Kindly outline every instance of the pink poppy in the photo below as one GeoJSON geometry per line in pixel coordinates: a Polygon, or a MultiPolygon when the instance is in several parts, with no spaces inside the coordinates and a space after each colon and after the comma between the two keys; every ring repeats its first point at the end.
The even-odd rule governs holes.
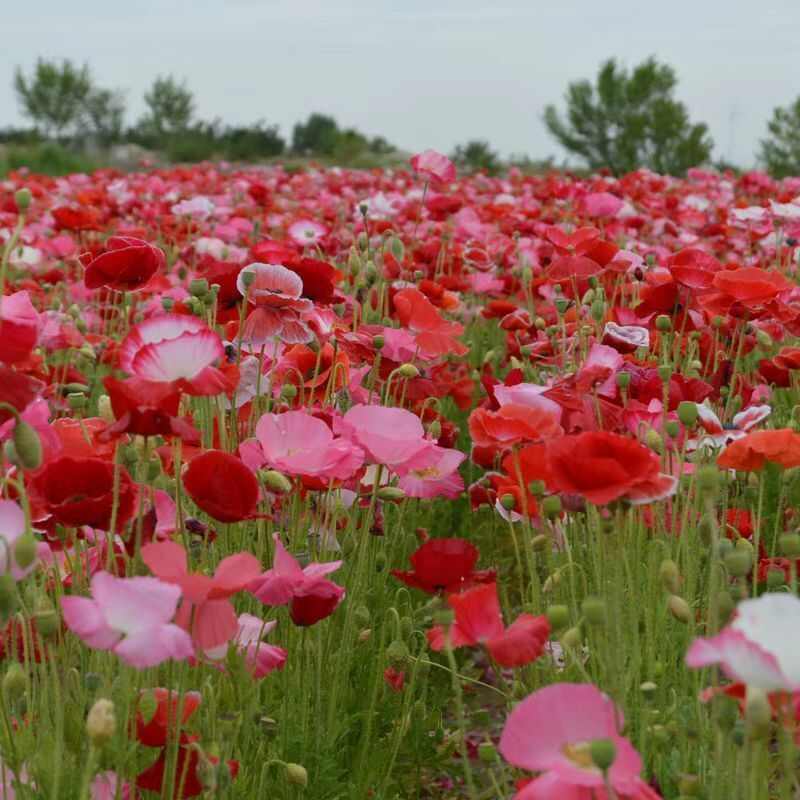
{"type": "Polygon", "coordinates": [[[696,638],[687,652],[686,663],[690,668],[699,668],[719,664],[727,676],[734,680],[765,691],[784,690],[792,692],[800,690],[800,647],[796,633],[800,619],[800,599],[791,594],[773,593],[738,603],[735,619],[717,635],[709,638],[696,638]]]}
{"type": "Polygon", "coordinates": [[[266,414],[261,417],[256,427],[256,436],[261,447],[266,464],[270,467],[292,475],[304,475],[329,479],[348,479],[362,466],[364,458],[363,451],[347,439],[335,438],[327,424],[303,410],[298,410],[277,414],[266,414]]]}
{"type": "Polygon", "coordinates": [[[238,617],[238,631],[235,641],[236,648],[244,657],[247,666],[254,678],[259,679],[264,677],[273,671],[283,669],[287,658],[287,652],[283,648],[264,643],[263,639],[278,625],[276,621],[266,622],[253,615],[244,613],[238,617]]]}
{"type": "Polygon", "coordinates": [[[365,450],[368,458],[371,462],[393,467],[408,461],[430,445],[430,441],[424,438],[425,432],[420,419],[412,413],[403,409],[359,404],[352,407],[335,425],[343,435],[347,436],[365,450]]]}
{"type": "Polygon", "coordinates": [[[91,800],[129,800],[130,796],[130,787],[128,783],[121,781],[117,774],[112,771],[107,771],[97,775],[91,783],[90,792],[91,800]]]}
{"type": "Polygon", "coordinates": [[[446,182],[453,182],[456,178],[456,170],[454,165],[451,160],[444,155],[432,149],[428,149],[411,157],[410,164],[414,170],[428,179],[435,179],[446,182]]]}
{"type": "Polygon", "coordinates": [[[9,363],[15,363],[23,361],[28,358],[32,350],[36,346],[39,333],[39,315],[33,306],[27,291],[22,291],[0,298],[0,360],[9,363]]]}
{"type": "Polygon", "coordinates": [[[444,448],[431,444],[431,446],[421,451],[396,469],[400,479],[398,485],[409,497],[426,498],[441,497],[453,499],[459,496],[464,489],[464,483],[457,469],[467,456],[457,449],[444,448]]]}
{"type": "Polygon", "coordinates": [[[612,398],[617,395],[616,375],[624,363],[624,359],[615,348],[595,343],[590,349],[587,357],[577,374],[577,386],[579,390],[584,392],[591,391],[605,397],[612,398]]]}
{"type": "MultiPolygon", "coordinates": [[[[24,569],[18,566],[14,552],[14,545],[26,531],[25,516],[22,510],[16,502],[9,500],[0,500],[0,543],[0,575],[10,571],[14,580],[19,581],[31,573],[37,566],[36,560],[24,569]]],[[[37,558],[46,558],[50,550],[46,543],[40,542],[36,546],[37,558]]]]}
{"type": "Polygon", "coordinates": [[[274,533],[275,553],[272,568],[250,582],[247,590],[263,603],[275,606],[291,604],[292,617],[296,624],[311,624],[332,612],[343,598],[346,590],[328,580],[325,576],[339,569],[343,561],[336,561],[325,563],[314,563],[302,568],[296,559],[285,549],[278,533],[274,533]]]}
{"type": "Polygon", "coordinates": [[[199,650],[208,651],[227,643],[236,635],[238,628],[236,615],[229,598],[234,594],[242,590],[259,575],[261,569],[258,559],[249,553],[240,553],[227,557],[221,561],[212,577],[188,571],[186,550],[175,542],[167,541],[147,544],[141,550],[142,560],[158,578],[166,583],[178,586],[182,594],[182,600],[175,622],[185,630],[190,632],[192,640],[199,650]]]}
{"type": "Polygon", "coordinates": [[[237,289],[255,307],[245,320],[243,336],[252,347],[260,347],[276,338],[288,344],[304,343],[313,339],[313,333],[302,316],[314,310],[312,301],[302,297],[303,282],[298,274],[280,264],[252,263],[241,270],[237,279],[237,289]],[[246,286],[246,275],[254,276],[250,285],[246,286]]]}
{"type": "Polygon", "coordinates": [[[315,221],[304,219],[296,222],[290,225],[287,232],[290,238],[300,246],[304,246],[316,244],[324,238],[328,232],[327,228],[323,225],[315,221]]]}
{"type": "Polygon", "coordinates": [[[63,597],[61,601],[64,620],[68,628],[88,646],[98,650],[111,650],[124,662],[139,669],[155,666],[169,659],[184,660],[193,654],[191,640],[186,632],[171,622],[181,595],[180,588],[151,577],[118,578],[102,570],[91,578],[91,598],[72,596],[63,597]]]}
{"type": "Polygon", "coordinates": [[[224,358],[224,347],[221,338],[200,319],[185,315],[166,314],[152,317],[136,326],[125,339],[120,348],[120,368],[139,378],[153,382],[170,383],[190,395],[213,395],[230,392],[235,388],[238,378],[231,370],[224,371],[212,365],[224,358]]]}
{"type": "Polygon", "coordinates": [[[616,755],[608,771],[608,782],[620,800],[659,800],[659,795],[641,779],[642,761],[631,743],[617,733],[617,725],[622,723],[622,716],[611,700],[592,684],[559,683],[541,689],[530,695],[515,707],[507,719],[500,741],[499,750],[508,763],[540,774],[515,795],[516,800],[608,800],[603,772],[592,762],[591,743],[596,740],[609,740],[615,747],[616,755]]]}
{"type": "Polygon", "coordinates": [[[618,197],[608,192],[594,192],[584,196],[579,203],[580,209],[586,216],[594,218],[608,218],[616,216],[622,208],[625,203],[618,197]]]}

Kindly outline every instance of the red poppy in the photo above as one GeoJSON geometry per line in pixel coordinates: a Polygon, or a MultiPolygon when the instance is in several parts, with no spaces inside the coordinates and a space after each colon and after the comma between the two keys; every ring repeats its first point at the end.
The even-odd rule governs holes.
{"type": "Polygon", "coordinates": [[[183,476],[184,487],[194,502],[210,516],[221,522],[236,522],[255,517],[260,495],[259,484],[253,472],[234,456],[218,450],[209,450],[192,459],[187,466],[183,476]]]}
{"type": "Polygon", "coordinates": [[[137,487],[127,470],[122,466],[97,458],[62,456],[55,460],[48,462],[32,481],[32,494],[56,523],[76,528],[85,525],[103,530],[109,530],[114,506],[115,470],[118,470],[118,500],[116,510],[116,530],[121,529],[133,516],[138,495],[137,487]]]}
{"type": "Polygon", "coordinates": [[[448,629],[436,625],[429,630],[427,636],[431,648],[437,652],[449,646],[454,648],[479,645],[485,647],[494,661],[504,667],[518,667],[531,663],[542,655],[550,634],[550,626],[546,617],[521,614],[507,629],[504,625],[495,582],[473,588],[461,594],[450,595],[447,602],[455,612],[455,620],[448,629]]]}
{"type": "Polygon", "coordinates": [[[439,538],[427,541],[410,556],[412,571],[392,570],[391,574],[407,585],[421,590],[429,594],[446,593],[456,593],[474,584],[494,581],[496,574],[495,570],[474,571],[479,557],[479,551],[472,543],[460,538],[439,538]]]}
{"type": "Polygon", "coordinates": [[[197,444],[200,440],[200,434],[188,420],[181,418],[178,413],[182,393],[171,383],[153,382],[134,377],[122,380],[109,376],[103,381],[109,396],[116,421],[100,434],[100,439],[106,439],[126,433],[144,436],[153,436],[160,435],[168,438],[175,436],[190,444],[197,444]]]}
{"type": "Polygon", "coordinates": [[[95,257],[87,256],[83,258],[86,269],[84,281],[87,288],[94,289],[105,287],[122,291],[133,291],[145,285],[154,274],[165,267],[166,259],[162,250],[140,239],[126,236],[113,236],[106,242],[106,251],[95,257]]]}
{"type": "MultiPolygon", "coordinates": [[[[0,363],[0,402],[10,405],[19,411],[23,411],[41,392],[45,388],[45,384],[38,380],[4,365],[0,363]]],[[[6,409],[0,408],[0,424],[12,418],[12,413],[6,409]]]]}
{"type": "Polygon", "coordinates": [[[713,286],[715,274],[721,270],[722,266],[716,258],[702,250],[695,248],[686,248],[671,256],[666,264],[674,280],[678,283],[695,290],[709,289],[713,286]]]}
{"type": "Polygon", "coordinates": [[[469,418],[469,432],[474,444],[480,447],[494,447],[507,448],[524,441],[536,441],[564,433],[556,416],[547,409],[513,404],[508,404],[495,411],[479,408],[472,412],[469,418]]]}
{"type": "Polygon", "coordinates": [[[714,274],[713,285],[727,296],[745,304],[764,302],[773,298],[781,292],[791,289],[794,285],[780,273],[765,270],[755,267],[749,267],[732,270],[723,270],[714,274]]]}
{"type": "Polygon", "coordinates": [[[416,288],[399,290],[392,300],[401,324],[415,334],[415,339],[422,355],[426,357],[432,357],[452,353],[463,356],[469,349],[455,338],[463,333],[463,326],[447,321],[440,316],[435,306],[416,288]]]}
{"type": "Polygon", "coordinates": [[[344,597],[345,589],[328,580],[321,579],[309,582],[296,589],[292,597],[290,605],[290,616],[294,624],[300,626],[311,626],[331,615],[336,609],[344,597]]]}
{"type": "Polygon", "coordinates": [[[604,431],[593,431],[551,440],[547,444],[547,463],[550,476],[549,487],[555,491],[578,495],[595,504],[606,504],[623,498],[636,503],[647,502],[667,496],[676,488],[676,479],[660,473],[660,460],[654,452],[639,442],[624,436],[604,431]]]}
{"type": "Polygon", "coordinates": [[[302,279],[303,287],[301,296],[308,298],[316,303],[329,304],[333,302],[335,293],[335,283],[342,278],[341,273],[328,263],[317,259],[309,258],[293,259],[284,265],[302,279]]]}
{"type": "Polygon", "coordinates": [[[717,463],[720,467],[740,471],[760,471],[768,461],[786,468],[800,466],[800,434],[789,428],[784,429],[754,431],[728,445],[718,458],[717,463]]]}

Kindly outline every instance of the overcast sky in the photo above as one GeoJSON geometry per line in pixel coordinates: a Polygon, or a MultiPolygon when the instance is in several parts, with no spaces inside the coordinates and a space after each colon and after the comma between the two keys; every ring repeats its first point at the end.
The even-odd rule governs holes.
{"type": "Polygon", "coordinates": [[[714,154],[750,165],[773,107],[790,103],[800,92],[800,0],[483,0],[167,0],[32,0],[0,0],[0,126],[22,123],[11,84],[14,66],[30,67],[38,56],[88,61],[98,84],[126,90],[130,122],[142,112],[142,95],[156,74],[171,73],[185,78],[195,94],[199,117],[243,124],[261,119],[278,124],[287,138],[295,121],[316,110],[333,114],[341,124],[383,136],[407,151],[433,147],[447,152],[469,138],[486,138],[503,154],[524,153],[536,158],[563,155],[548,135],[540,118],[545,104],[560,101],[569,81],[594,75],[602,60],[613,55],[631,66],[652,54],[674,66],[679,78],[677,96],[687,104],[693,119],[707,121],[716,145],[714,154]]]}

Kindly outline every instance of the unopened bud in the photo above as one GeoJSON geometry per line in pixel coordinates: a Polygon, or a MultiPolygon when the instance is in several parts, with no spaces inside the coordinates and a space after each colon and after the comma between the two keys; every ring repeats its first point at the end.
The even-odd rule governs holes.
{"type": "Polygon", "coordinates": [[[418,377],[420,374],[419,369],[411,363],[404,363],[397,368],[397,373],[402,377],[410,379],[418,377]]]}
{"type": "Polygon", "coordinates": [[[549,518],[554,518],[560,515],[562,508],[561,498],[557,495],[552,495],[545,497],[542,501],[542,510],[545,516],[549,518]]]}
{"type": "Polygon", "coordinates": [[[14,560],[19,568],[25,569],[33,564],[37,556],[37,543],[35,537],[30,533],[25,533],[15,541],[13,548],[14,560]]]}
{"type": "Polygon", "coordinates": [[[659,568],[659,576],[664,589],[674,595],[679,590],[680,584],[680,574],[677,564],[671,559],[665,559],[661,564],[659,568]]]}
{"type": "Polygon", "coordinates": [[[31,192],[26,186],[16,191],[14,195],[15,203],[19,212],[25,212],[29,207],[32,200],[32,196],[31,192]]]}
{"type": "Polygon", "coordinates": [[[37,431],[28,423],[20,419],[13,428],[13,440],[19,466],[26,470],[34,470],[41,466],[42,460],[42,445],[37,431]]]}
{"type": "Polygon", "coordinates": [[[278,494],[288,494],[292,489],[291,481],[282,473],[276,470],[263,470],[258,473],[259,477],[266,488],[278,494]]]}
{"type": "Polygon", "coordinates": [[[627,389],[631,382],[631,373],[626,371],[621,371],[616,374],[616,382],[618,387],[622,389],[627,389]]]}
{"type": "Polygon", "coordinates": [[[668,604],[668,609],[671,614],[676,620],[685,624],[689,622],[692,618],[691,609],[687,602],[684,599],[677,595],[674,594],[669,597],[668,604]]]}
{"type": "Polygon", "coordinates": [[[779,546],[782,554],[790,558],[796,558],[800,557],[800,534],[785,534],[779,537],[779,546]]]}
{"type": "Polygon", "coordinates": [[[546,616],[552,630],[557,632],[564,629],[568,626],[570,618],[569,610],[566,605],[550,605],[546,611],[546,616]]]}
{"type": "Polygon", "coordinates": [[[21,664],[16,661],[12,661],[3,677],[2,686],[3,693],[10,699],[13,700],[25,692],[27,688],[28,679],[25,671],[21,664]]]}
{"type": "Polygon", "coordinates": [[[307,770],[302,765],[295,763],[287,763],[285,767],[287,779],[291,783],[305,788],[308,784],[308,777],[307,770]]]}
{"type": "Polygon", "coordinates": [[[681,401],[678,406],[677,413],[680,422],[688,428],[693,427],[697,421],[699,414],[696,403],[689,401],[681,401]]]}
{"type": "Polygon", "coordinates": [[[672,328],[672,322],[669,316],[661,314],[657,316],[655,321],[657,330],[661,332],[669,332],[672,328]]]}
{"type": "Polygon", "coordinates": [[[606,624],[607,620],[607,608],[605,603],[601,598],[595,597],[587,597],[582,604],[582,612],[585,617],[588,624],[596,626],[601,626],[606,624]]]}
{"type": "Polygon", "coordinates": [[[93,746],[101,747],[114,736],[116,725],[116,720],[113,702],[107,699],[98,699],[91,708],[87,717],[86,727],[89,738],[93,746]]]}
{"type": "Polygon", "coordinates": [[[379,499],[387,501],[397,501],[406,497],[406,494],[404,490],[398,487],[388,486],[380,487],[376,494],[379,499]]]}

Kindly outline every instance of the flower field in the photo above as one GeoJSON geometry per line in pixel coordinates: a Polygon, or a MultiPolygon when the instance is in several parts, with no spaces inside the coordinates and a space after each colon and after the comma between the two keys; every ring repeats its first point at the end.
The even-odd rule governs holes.
{"type": "Polygon", "coordinates": [[[690,170],[683,180],[641,170],[619,178],[563,174],[460,177],[446,157],[427,150],[396,171],[201,165],[125,174],[108,170],[56,179],[15,172],[0,184],[0,427],[3,478],[0,505],[0,798],[205,798],[621,800],[792,800],[800,795],[800,600],[797,596],[800,555],[800,180],[690,170]]]}

